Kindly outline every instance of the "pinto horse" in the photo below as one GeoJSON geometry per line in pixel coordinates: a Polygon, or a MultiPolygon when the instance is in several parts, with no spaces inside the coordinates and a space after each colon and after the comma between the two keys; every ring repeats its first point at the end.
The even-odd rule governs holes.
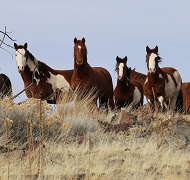
{"type": "Polygon", "coordinates": [[[117,80],[117,84],[114,91],[115,103],[116,108],[119,109],[122,107],[128,106],[129,105],[133,108],[137,108],[142,105],[143,105],[143,90],[142,85],[136,82],[131,82],[130,80],[130,76],[131,68],[128,68],[127,65],[127,56],[124,56],[126,57],[122,59],[117,56],[116,59],[116,71],[118,76],[117,80]]]}
{"type": "Polygon", "coordinates": [[[87,61],[87,50],[85,42],[85,38],[82,38],[82,40],[77,40],[76,36],[74,39],[74,69],[70,84],[73,90],[76,90],[78,87],[84,95],[84,96],[88,93],[94,88],[98,91],[96,93],[97,95],[95,99],[95,103],[99,97],[99,103],[100,107],[104,107],[107,109],[109,104],[109,106],[113,109],[114,108],[113,93],[113,89],[112,78],[110,74],[105,68],[99,67],[94,67],[92,68],[87,61]]]}
{"type": "Polygon", "coordinates": [[[175,69],[171,67],[160,68],[159,66],[159,62],[161,62],[161,59],[158,53],[158,47],[157,45],[154,49],[150,49],[147,45],[146,49],[147,55],[146,54],[146,59],[148,71],[147,77],[144,86],[144,93],[147,99],[147,101],[154,112],[155,108],[155,104],[160,104],[162,109],[169,107],[172,117],[173,115],[173,111],[175,108],[177,98],[181,89],[182,84],[182,80],[180,75],[178,71],[175,69]]]}
{"type": "Polygon", "coordinates": [[[15,42],[14,45],[16,52],[16,62],[18,70],[22,78],[24,83],[24,87],[27,88],[25,92],[28,98],[34,97],[33,98],[44,100],[48,100],[46,101],[51,104],[56,104],[57,101],[60,96],[64,91],[68,92],[70,88],[70,83],[73,70],[55,70],[50,67],[44,63],[38,60],[28,51],[26,42],[24,45],[17,45],[15,42]]]}
{"type": "Polygon", "coordinates": [[[5,96],[12,97],[12,85],[10,79],[4,74],[0,74],[0,98],[4,98],[5,96]]]}

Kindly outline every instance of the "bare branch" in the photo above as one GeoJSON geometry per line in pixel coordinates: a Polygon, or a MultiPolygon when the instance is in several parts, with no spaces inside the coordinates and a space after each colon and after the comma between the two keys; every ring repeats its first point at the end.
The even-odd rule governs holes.
{"type": "Polygon", "coordinates": [[[10,48],[13,48],[14,49],[12,46],[4,42],[6,37],[7,37],[12,41],[17,41],[13,39],[7,34],[12,32],[7,32],[6,27],[5,25],[5,29],[3,33],[3,31],[0,31],[0,33],[4,34],[3,35],[3,37],[4,38],[0,39],[0,48],[7,52],[11,55],[11,56],[13,60],[13,56],[11,52],[2,47],[2,45],[4,45],[10,48]]]}
{"type": "Polygon", "coordinates": [[[5,27],[5,32],[1,31],[0,32],[1,33],[5,35],[3,36],[7,36],[10,40],[15,41],[17,41],[13,39],[6,33],[12,33],[14,31],[10,32],[6,32],[6,25],[5,27]]]}

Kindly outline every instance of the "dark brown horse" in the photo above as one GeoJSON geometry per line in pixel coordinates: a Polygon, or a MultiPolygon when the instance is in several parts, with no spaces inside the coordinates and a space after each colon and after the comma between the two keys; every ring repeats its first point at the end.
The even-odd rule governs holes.
{"type": "Polygon", "coordinates": [[[0,74],[0,98],[2,98],[6,96],[10,97],[11,99],[12,95],[12,85],[10,79],[4,74],[0,74]]]}
{"type": "Polygon", "coordinates": [[[117,56],[116,59],[116,71],[118,76],[117,80],[117,84],[114,91],[115,103],[116,108],[119,109],[122,107],[129,106],[130,106],[133,108],[137,108],[142,105],[143,105],[143,90],[142,85],[136,82],[131,82],[130,78],[131,68],[128,68],[127,65],[127,56],[124,56],[126,57],[122,59],[117,56]]]}
{"type": "Polygon", "coordinates": [[[26,42],[24,45],[17,45],[15,42],[14,45],[16,52],[16,62],[18,70],[23,80],[25,88],[30,87],[25,91],[28,98],[32,98],[31,97],[44,100],[47,100],[48,103],[54,104],[57,102],[58,98],[62,92],[67,92],[70,88],[70,83],[73,70],[55,70],[50,67],[44,63],[38,60],[28,51],[26,42]]]}
{"type": "Polygon", "coordinates": [[[150,106],[154,111],[156,109],[155,105],[157,102],[161,105],[162,109],[166,108],[169,106],[171,113],[173,116],[173,111],[175,108],[177,98],[181,89],[182,81],[181,77],[178,71],[175,69],[171,67],[160,68],[159,65],[159,61],[160,63],[161,59],[158,53],[158,49],[157,45],[154,49],[150,49],[147,45],[146,50],[147,53],[146,58],[148,72],[144,87],[144,93],[150,106]]]}
{"type": "Polygon", "coordinates": [[[114,108],[113,93],[113,88],[112,79],[110,73],[105,69],[101,67],[94,67],[92,68],[87,61],[87,49],[85,43],[85,38],[82,38],[82,40],[77,40],[77,38],[74,38],[74,71],[71,79],[71,83],[70,83],[73,90],[75,90],[78,88],[85,94],[95,88],[97,91],[97,99],[95,99],[96,102],[99,97],[99,103],[100,107],[104,107],[107,109],[108,104],[112,109],[114,108]]]}

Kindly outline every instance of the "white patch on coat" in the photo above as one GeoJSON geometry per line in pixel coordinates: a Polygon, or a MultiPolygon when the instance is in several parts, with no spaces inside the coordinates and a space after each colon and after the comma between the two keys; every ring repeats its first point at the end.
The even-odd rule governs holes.
{"type": "Polygon", "coordinates": [[[119,76],[118,78],[121,79],[123,76],[123,71],[124,63],[120,63],[118,67],[119,71],[118,77],[119,76]]]}
{"type": "Polygon", "coordinates": [[[150,73],[155,73],[156,69],[155,64],[155,58],[158,56],[154,53],[150,53],[152,54],[149,56],[149,68],[148,66],[149,70],[150,73]]]}
{"type": "Polygon", "coordinates": [[[162,74],[159,74],[159,78],[163,78],[162,74]]]}
{"type": "Polygon", "coordinates": [[[52,88],[54,92],[56,89],[60,89],[62,88],[66,91],[68,91],[70,88],[70,86],[66,79],[65,80],[64,76],[57,74],[59,75],[54,75],[50,72],[49,71],[50,75],[50,79],[49,77],[47,80],[48,83],[52,84],[52,88]]]}
{"type": "Polygon", "coordinates": [[[135,87],[133,96],[133,100],[131,104],[133,106],[137,105],[140,101],[141,99],[141,93],[137,87],[135,87]]]}
{"type": "Polygon", "coordinates": [[[166,100],[168,100],[176,94],[176,91],[177,93],[178,91],[177,96],[181,88],[181,83],[182,81],[180,76],[178,72],[177,71],[174,73],[174,77],[178,85],[176,86],[178,87],[176,87],[174,82],[171,76],[167,74],[168,81],[169,82],[165,81],[165,92],[166,100]]]}
{"type": "Polygon", "coordinates": [[[79,44],[78,48],[81,49],[81,46],[79,44]]]}
{"type": "MultiPolygon", "coordinates": [[[[34,59],[34,61],[33,61],[30,59],[28,59],[27,64],[30,69],[30,71],[35,71],[33,70],[38,71],[38,69],[36,66],[37,66],[38,60],[34,59]]],[[[39,73],[40,72],[38,72],[38,73],[39,73]]]]}

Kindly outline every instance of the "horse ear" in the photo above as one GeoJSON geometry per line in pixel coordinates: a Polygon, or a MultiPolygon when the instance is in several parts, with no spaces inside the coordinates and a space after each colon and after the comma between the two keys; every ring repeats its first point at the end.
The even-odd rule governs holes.
{"type": "Polygon", "coordinates": [[[127,56],[125,56],[124,60],[127,62],[127,56]]]}
{"type": "Polygon", "coordinates": [[[154,49],[154,51],[157,55],[158,53],[158,47],[157,45],[154,49]]]}
{"type": "Polygon", "coordinates": [[[75,36],[74,41],[75,44],[77,42],[77,38],[75,36]]]}
{"type": "Polygon", "coordinates": [[[25,49],[27,49],[27,43],[25,43],[24,46],[25,49]]]}
{"type": "Polygon", "coordinates": [[[118,55],[116,58],[116,61],[120,60],[119,59],[118,55]]]}
{"type": "Polygon", "coordinates": [[[85,38],[83,36],[82,41],[85,45],[85,38]]]}
{"type": "Polygon", "coordinates": [[[14,46],[16,50],[18,49],[18,45],[15,43],[14,42],[14,46]]]}
{"type": "Polygon", "coordinates": [[[149,53],[152,51],[150,49],[147,45],[146,47],[146,52],[149,53]]]}

